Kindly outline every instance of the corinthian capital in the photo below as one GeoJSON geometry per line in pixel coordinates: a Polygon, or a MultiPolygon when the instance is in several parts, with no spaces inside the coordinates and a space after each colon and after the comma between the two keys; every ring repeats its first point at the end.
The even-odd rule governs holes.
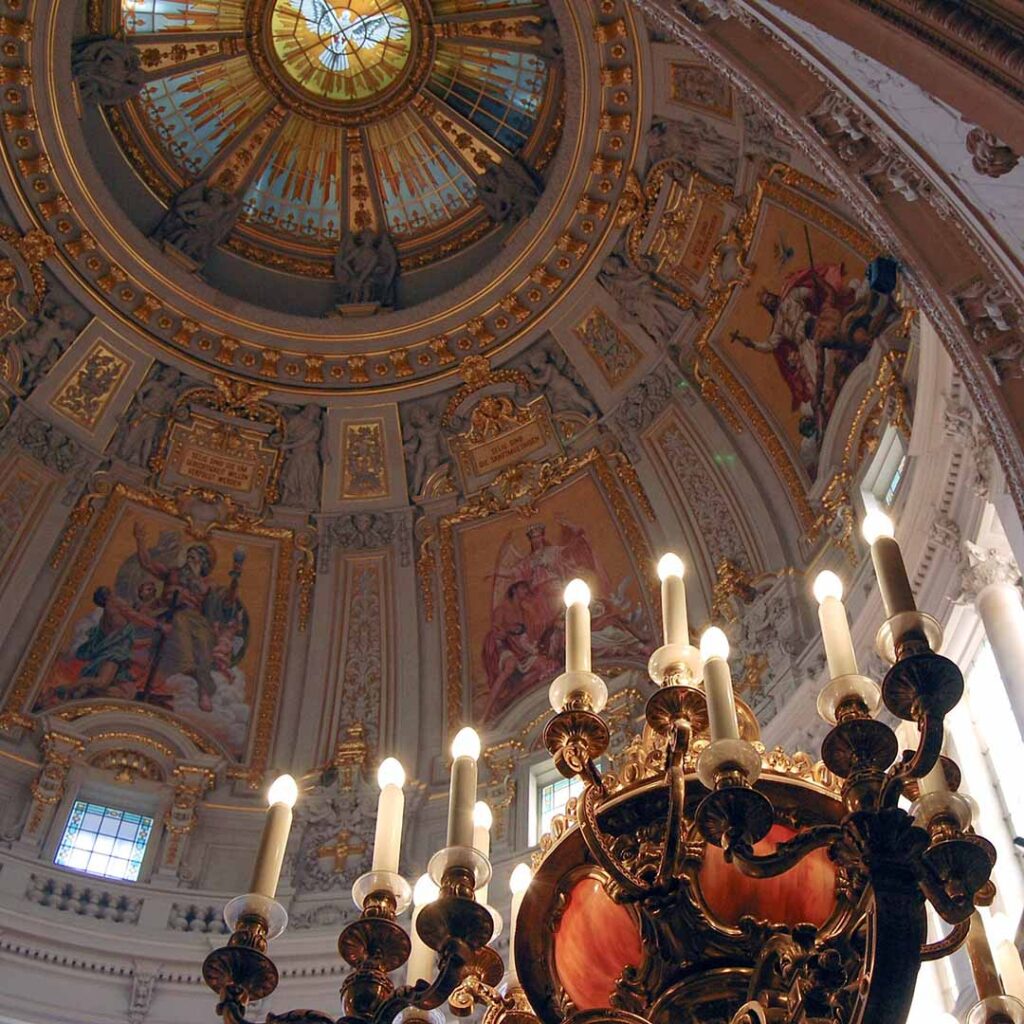
{"type": "Polygon", "coordinates": [[[991,584],[1004,583],[1016,586],[1021,582],[1021,573],[1012,557],[993,548],[986,548],[968,541],[963,544],[967,558],[967,564],[962,570],[960,595],[956,599],[958,603],[974,603],[981,591],[991,584]]]}

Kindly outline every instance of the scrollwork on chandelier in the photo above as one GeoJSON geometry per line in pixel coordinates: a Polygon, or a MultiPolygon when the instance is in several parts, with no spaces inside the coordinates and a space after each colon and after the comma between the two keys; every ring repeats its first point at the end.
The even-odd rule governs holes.
{"type": "MultiPolygon", "coordinates": [[[[891,666],[880,685],[859,672],[838,576],[820,572],[814,585],[830,678],[818,697],[818,712],[833,727],[822,743],[822,766],[764,749],[753,712],[733,694],[725,634],[713,626],[691,643],[681,559],[668,554],[659,562],[665,642],[650,658],[651,693],[642,730],[604,770],[611,735],[603,712],[609,691],[590,663],[590,588],[580,579],[566,586],[566,669],[550,686],[553,714],[543,739],[560,774],[581,779],[584,788],[537,857],[532,881],[513,874],[509,975],[489,943],[497,918],[483,895],[491,874],[486,845],[473,830],[480,740],[467,728],[454,738],[447,843],[429,862],[437,898],[417,897],[410,935],[395,919],[413,900],[412,888],[398,873],[404,775],[393,759],[383,762],[373,867],[352,886],[361,917],[342,930],[338,950],[351,969],[342,986],[342,1024],[436,1021],[442,1005],[461,1017],[481,1006],[484,1024],[897,1024],[906,1022],[920,964],[968,947],[979,997],[967,1024],[1022,1024],[1024,1004],[1004,994],[976,910],[993,899],[994,847],[971,829],[971,802],[959,792],[960,770],[942,754],[946,717],[963,695],[963,676],[955,664],[938,653],[943,634],[937,620],[917,609],[891,522],[874,512],[863,524],[887,615],[876,646],[891,666]],[[927,942],[926,910],[929,904],[950,930],[936,942],[927,942]],[[883,705],[917,735],[900,735],[874,716],[883,705]],[[389,976],[411,958],[410,984],[398,987],[389,976]],[[432,949],[438,956],[433,979],[416,977],[432,949]],[[622,950],[621,972],[608,974],[608,965],[622,950]],[[586,906],[583,928],[574,907],[586,906]]],[[[273,898],[292,812],[271,791],[271,808],[250,894],[233,899],[224,913],[233,936],[206,959],[203,972],[225,1024],[243,1024],[246,1005],[273,992],[278,976],[266,947],[287,923],[284,909],[273,898]]],[[[315,1010],[268,1016],[267,1023],[326,1024],[333,1019],[315,1010]]]]}

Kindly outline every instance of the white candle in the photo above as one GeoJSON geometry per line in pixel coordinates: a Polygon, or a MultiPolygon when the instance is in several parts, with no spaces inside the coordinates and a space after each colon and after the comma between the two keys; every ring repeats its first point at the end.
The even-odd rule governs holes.
{"type": "MultiPolygon", "coordinates": [[[[485,857],[489,857],[490,847],[490,831],[493,824],[493,815],[487,803],[483,801],[477,801],[473,810],[473,847],[485,857]]],[[[488,896],[488,885],[483,885],[476,890],[476,900],[481,904],[486,904],[488,896]]]]}
{"type": "Polygon", "coordinates": [[[515,959],[515,944],[517,929],[517,920],[525,894],[531,884],[533,875],[529,865],[521,863],[514,868],[510,879],[511,901],[509,928],[509,940],[508,973],[512,982],[517,984],[518,978],[515,959]]]}
{"type": "Polygon", "coordinates": [[[890,518],[879,510],[873,510],[867,514],[862,525],[862,532],[871,548],[871,555],[887,618],[903,612],[916,610],[916,604],[899,546],[894,537],[894,527],[890,518]]]}
{"type": "Polygon", "coordinates": [[[834,679],[842,676],[858,674],[858,667],[846,610],[842,601],[843,587],[841,580],[835,573],[827,570],[818,574],[813,585],[814,595],[819,604],[819,619],[830,676],[834,679]]]}
{"type": "Polygon", "coordinates": [[[684,564],[678,556],[672,553],[666,553],[659,561],[657,570],[661,584],[662,611],[664,644],[688,644],[689,640],[684,575],[684,564]]]}
{"type": "Polygon", "coordinates": [[[1015,928],[1006,914],[1001,911],[992,915],[990,922],[994,942],[996,963],[1006,994],[1024,1001],[1024,965],[1015,942],[1015,928]]]}
{"type": "Polygon", "coordinates": [[[276,893],[292,821],[292,809],[298,795],[298,787],[293,777],[286,774],[277,778],[268,791],[267,798],[269,806],[251,880],[249,891],[273,899],[276,893]]]}
{"type": "Polygon", "coordinates": [[[380,792],[378,803],[373,852],[372,870],[397,873],[399,867],[404,807],[403,787],[405,780],[405,773],[398,759],[389,756],[381,762],[377,776],[380,792]]]}
{"type": "Polygon", "coordinates": [[[429,981],[433,980],[436,953],[420,938],[416,926],[417,919],[422,908],[437,899],[439,894],[438,887],[426,873],[418,879],[413,889],[413,910],[410,923],[411,939],[411,951],[407,966],[407,984],[413,985],[421,978],[429,981]]]}
{"type": "Polygon", "coordinates": [[[979,1000],[984,1000],[991,997],[1003,995],[1002,986],[980,913],[976,911],[971,915],[969,930],[965,943],[979,1000]]]}
{"type": "Polygon", "coordinates": [[[700,642],[700,651],[704,664],[704,685],[708,708],[710,734],[712,742],[722,739],[739,739],[738,722],[728,661],[729,649],[728,641],[723,631],[716,627],[709,627],[702,636],[700,642]]]}
{"type": "Polygon", "coordinates": [[[590,589],[582,579],[573,579],[566,587],[564,593],[564,601],[566,605],[566,672],[576,671],[591,672],[590,619],[589,605],[591,598],[590,589]]]}
{"type": "Polygon", "coordinates": [[[459,731],[452,743],[451,750],[453,761],[450,784],[449,810],[447,828],[447,845],[469,847],[473,845],[474,830],[473,813],[477,789],[477,762],[481,750],[479,736],[472,728],[466,727],[459,731]]]}

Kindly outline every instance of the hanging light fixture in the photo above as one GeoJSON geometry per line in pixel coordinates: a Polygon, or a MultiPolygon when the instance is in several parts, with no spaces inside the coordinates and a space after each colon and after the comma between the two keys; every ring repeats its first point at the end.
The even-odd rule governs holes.
{"type": "MultiPolygon", "coordinates": [[[[381,814],[399,815],[376,830],[388,847],[352,888],[361,916],[341,931],[339,950],[352,969],[342,985],[343,1024],[376,1024],[433,1019],[444,1004],[461,1016],[482,1005],[485,1024],[901,1024],[907,1020],[920,963],[968,946],[979,997],[968,1024],[1024,1024],[1024,1003],[1005,993],[976,908],[992,901],[993,846],[971,830],[971,802],[959,792],[959,770],[942,752],[945,717],[963,695],[963,675],[939,653],[943,633],[935,618],[918,611],[890,520],[874,512],[864,524],[887,615],[877,645],[891,665],[881,685],[859,672],[838,576],[824,571],[813,583],[831,677],[818,696],[818,711],[832,728],[822,743],[822,764],[763,749],[754,714],[733,692],[727,636],[715,626],[706,630],[695,648],[688,633],[682,560],[668,554],[659,562],[666,642],[649,659],[655,689],[646,706],[646,725],[605,773],[597,765],[610,746],[610,728],[601,715],[609,691],[590,663],[590,589],[579,579],[566,586],[566,667],[548,691],[554,711],[543,739],[561,775],[582,779],[583,791],[542,849],[534,870],[520,864],[513,873],[509,972],[490,946],[496,917],[479,897],[491,876],[484,835],[490,814],[475,803],[480,738],[469,728],[455,736],[446,847],[435,854],[416,888],[414,963],[433,974],[397,988],[389,975],[408,961],[413,943],[395,919],[413,899],[409,884],[394,870],[404,774],[392,764],[381,770],[381,814]],[[892,729],[874,717],[882,705],[918,733],[904,751],[892,729]],[[925,933],[928,904],[948,926],[946,934],[930,944],[925,933]]],[[[224,1024],[240,1024],[248,1002],[273,992],[278,974],[266,954],[267,942],[284,927],[285,913],[264,886],[228,904],[229,944],[206,958],[203,977],[218,995],[224,1024]]],[[[330,1016],[297,1010],[288,1021],[329,1024],[330,1016]]],[[[285,815],[271,807],[276,837],[285,815]]]]}

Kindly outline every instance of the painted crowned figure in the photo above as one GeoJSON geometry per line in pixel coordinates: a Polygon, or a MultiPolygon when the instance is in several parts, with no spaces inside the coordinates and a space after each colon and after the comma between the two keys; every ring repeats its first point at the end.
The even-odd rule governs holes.
{"type": "Polygon", "coordinates": [[[625,591],[630,580],[610,581],[596,559],[585,529],[559,519],[557,540],[549,539],[545,523],[532,523],[525,532],[526,550],[519,530],[510,531],[499,551],[493,579],[491,623],[482,645],[488,690],[483,720],[499,715],[515,699],[535,686],[548,683],[564,662],[563,593],[566,582],[578,575],[593,581],[598,597],[593,607],[593,642],[596,656],[642,656],[646,642],[646,631],[625,591]]]}

